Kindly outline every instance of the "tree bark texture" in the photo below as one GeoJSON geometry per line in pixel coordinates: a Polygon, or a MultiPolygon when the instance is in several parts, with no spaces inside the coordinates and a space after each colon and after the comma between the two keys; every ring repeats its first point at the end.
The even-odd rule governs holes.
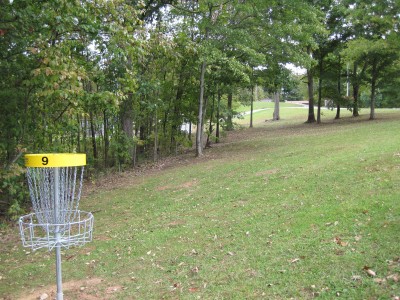
{"type": "Polygon", "coordinates": [[[280,120],[280,105],[279,100],[280,102],[280,97],[279,90],[277,90],[274,94],[274,105],[273,120],[276,121],[280,120]]]}
{"type": "Polygon", "coordinates": [[[314,84],[313,77],[312,73],[310,69],[307,69],[307,82],[308,90],[309,106],[307,123],[312,123],[316,122],[314,111],[314,93],[313,86],[314,84]]]}
{"type": "Polygon", "coordinates": [[[203,155],[203,131],[202,133],[203,127],[203,107],[204,97],[205,81],[206,61],[203,61],[202,65],[201,65],[200,86],[200,92],[198,104],[198,113],[196,135],[196,156],[198,157],[203,155]]]}

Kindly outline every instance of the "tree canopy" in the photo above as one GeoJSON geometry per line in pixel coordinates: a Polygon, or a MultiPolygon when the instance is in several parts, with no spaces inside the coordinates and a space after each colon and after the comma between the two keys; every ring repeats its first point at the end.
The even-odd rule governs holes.
{"type": "Polygon", "coordinates": [[[383,1],[333,0],[320,1],[300,0],[257,0],[253,1],[219,0],[196,1],[192,0],[134,1],[119,0],[79,1],[2,1],[0,16],[0,162],[1,166],[0,213],[11,215],[16,214],[24,200],[22,194],[22,154],[26,152],[86,152],[90,165],[89,173],[101,169],[124,169],[187,149],[195,142],[197,155],[201,156],[211,137],[218,143],[221,130],[234,130],[234,102],[243,101],[243,91],[254,94],[255,87],[259,86],[268,92],[297,98],[299,81],[284,66],[291,64],[307,69],[310,102],[309,121],[314,108],[313,96],[318,96],[318,106],[322,99],[329,99],[338,109],[338,118],[341,105],[351,109],[356,117],[361,104],[370,107],[371,119],[375,118],[375,106],[400,106],[400,96],[397,87],[399,81],[400,19],[398,1],[388,0],[383,1]],[[369,95],[367,103],[360,103],[360,88],[369,95]],[[348,75],[353,95],[347,95],[345,86],[348,75]],[[197,130],[194,142],[192,128],[197,130]]]}

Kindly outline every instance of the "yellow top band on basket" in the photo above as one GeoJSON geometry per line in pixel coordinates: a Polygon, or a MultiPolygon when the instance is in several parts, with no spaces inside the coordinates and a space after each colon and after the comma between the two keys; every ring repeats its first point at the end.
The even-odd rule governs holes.
{"type": "Polygon", "coordinates": [[[82,166],[86,165],[86,154],[66,153],[62,153],[56,154],[50,153],[52,154],[25,154],[25,167],[39,167],[43,168],[48,167],[65,167],[82,166]]]}

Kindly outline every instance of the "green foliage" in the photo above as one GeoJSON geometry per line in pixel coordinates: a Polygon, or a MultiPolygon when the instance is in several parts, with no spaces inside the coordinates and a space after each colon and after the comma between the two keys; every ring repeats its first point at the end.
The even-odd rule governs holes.
{"type": "Polygon", "coordinates": [[[26,184],[25,171],[19,164],[15,163],[10,166],[6,168],[0,170],[0,216],[4,217],[5,216],[12,220],[16,220],[25,210],[26,205],[28,201],[29,197],[26,184]]]}
{"type": "Polygon", "coordinates": [[[110,146],[111,158],[112,156],[114,161],[113,165],[118,167],[118,169],[124,169],[132,165],[132,156],[131,149],[137,144],[142,144],[141,140],[135,143],[135,140],[131,139],[123,132],[119,132],[113,136],[110,142],[111,148],[110,146]]]}

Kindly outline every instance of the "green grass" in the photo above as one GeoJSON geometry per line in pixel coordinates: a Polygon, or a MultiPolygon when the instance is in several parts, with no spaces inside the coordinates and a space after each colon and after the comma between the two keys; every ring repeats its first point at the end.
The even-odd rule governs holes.
{"type": "MultiPolygon", "coordinates": [[[[323,299],[392,299],[400,294],[400,246],[399,240],[400,224],[400,111],[378,110],[376,121],[368,121],[367,109],[360,118],[352,118],[343,110],[343,120],[333,121],[334,112],[324,111],[323,125],[305,124],[305,111],[299,108],[282,108],[280,122],[265,122],[267,115],[260,115],[252,129],[239,130],[229,134],[221,143],[207,150],[204,158],[195,160],[184,156],[175,166],[129,178],[134,174],[122,175],[117,189],[99,189],[82,199],[82,209],[95,211],[95,229],[93,242],[82,247],[63,251],[63,282],[82,281],[83,291],[78,288],[65,290],[65,299],[86,299],[82,295],[103,299],[309,299],[317,297],[323,299]],[[95,285],[86,287],[84,281],[88,278],[101,278],[95,285]],[[367,276],[366,266],[377,273],[375,277],[367,276]],[[108,292],[110,287],[114,287],[115,293],[108,292]]],[[[17,228],[11,228],[2,232],[2,238],[9,237],[1,244],[0,265],[0,297],[13,299],[22,294],[28,294],[34,289],[54,284],[54,254],[43,251],[27,254],[19,244],[17,228]]]]}

